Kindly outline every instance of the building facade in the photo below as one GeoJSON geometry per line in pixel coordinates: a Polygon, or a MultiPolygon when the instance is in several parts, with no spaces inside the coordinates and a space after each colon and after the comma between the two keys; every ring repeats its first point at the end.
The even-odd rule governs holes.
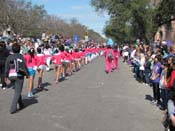
{"type": "MultiPolygon", "coordinates": [[[[163,25],[160,27],[159,28],[154,38],[154,41],[159,41],[157,40],[164,41],[170,41],[175,42],[175,20],[173,21],[171,21],[171,28],[170,28],[165,25],[163,25]]],[[[154,6],[157,6],[160,2],[162,0],[151,0],[151,4],[154,6]]]]}

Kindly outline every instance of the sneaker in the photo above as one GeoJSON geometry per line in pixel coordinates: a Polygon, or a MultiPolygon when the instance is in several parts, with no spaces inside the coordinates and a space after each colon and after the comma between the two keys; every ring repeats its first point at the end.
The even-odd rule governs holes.
{"type": "Polygon", "coordinates": [[[10,111],[10,114],[14,114],[17,113],[17,110],[13,111],[10,111]]]}
{"type": "Polygon", "coordinates": [[[1,88],[4,90],[6,90],[6,87],[1,88]]]}
{"type": "Polygon", "coordinates": [[[34,97],[33,93],[31,92],[27,94],[29,95],[28,96],[29,98],[34,97]]]}
{"type": "Polygon", "coordinates": [[[31,93],[27,93],[29,94],[26,96],[30,98],[31,97],[31,93]]]}
{"type": "Polygon", "coordinates": [[[50,68],[48,67],[47,66],[46,71],[50,71],[50,68]]]}
{"type": "Polygon", "coordinates": [[[157,103],[157,101],[156,100],[152,100],[151,103],[152,105],[156,105],[157,103]]]}
{"type": "Polygon", "coordinates": [[[163,111],[167,109],[166,108],[162,106],[159,106],[159,109],[163,111]]]}

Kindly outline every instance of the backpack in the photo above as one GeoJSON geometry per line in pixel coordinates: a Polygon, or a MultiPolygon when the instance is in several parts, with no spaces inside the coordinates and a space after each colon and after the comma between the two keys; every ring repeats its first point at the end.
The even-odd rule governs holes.
{"type": "Polygon", "coordinates": [[[10,65],[8,66],[10,66],[9,75],[9,79],[12,80],[17,78],[18,77],[27,76],[28,73],[24,66],[25,66],[23,60],[19,58],[17,58],[15,59],[10,61],[10,65]]]}
{"type": "Polygon", "coordinates": [[[24,76],[28,75],[27,74],[27,73],[24,66],[24,62],[22,61],[23,60],[18,58],[14,60],[14,62],[16,66],[15,65],[16,69],[15,67],[16,72],[24,76]]]}
{"type": "Polygon", "coordinates": [[[111,50],[108,54],[108,59],[113,60],[113,55],[111,50]]]}

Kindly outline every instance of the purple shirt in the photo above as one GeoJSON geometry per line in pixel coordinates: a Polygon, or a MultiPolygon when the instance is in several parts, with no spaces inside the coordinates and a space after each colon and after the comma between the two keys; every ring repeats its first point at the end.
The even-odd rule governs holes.
{"type": "Polygon", "coordinates": [[[153,68],[153,71],[154,75],[155,75],[159,74],[159,78],[158,76],[154,81],[153,79],[153,83],[159,83],[160,79],[160,75],[162,70],[162,66],[160,62],[159,62],[155,64],[153,68]]]}

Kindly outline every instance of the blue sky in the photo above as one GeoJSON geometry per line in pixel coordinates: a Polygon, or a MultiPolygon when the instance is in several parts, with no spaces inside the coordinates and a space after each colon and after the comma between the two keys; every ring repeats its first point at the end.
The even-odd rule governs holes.
{"type": "Polygon", "coordinates": [[[90,2],[90,0],[28,0],[35,4],[44,5],[46,10],[47,10],[48,14],[52,14],[57,16],[68,21],[72,18],[75,17],[79,22],[80,23],[86,26],[90,29],[92,29],[97,32],[101,34],[102,36],[102,32],[106,21],[108,21],[109,17],[108,15],[104,13],[100,13],[96,12],[95,11],[94,7],[91,7],[90,2]]]}

